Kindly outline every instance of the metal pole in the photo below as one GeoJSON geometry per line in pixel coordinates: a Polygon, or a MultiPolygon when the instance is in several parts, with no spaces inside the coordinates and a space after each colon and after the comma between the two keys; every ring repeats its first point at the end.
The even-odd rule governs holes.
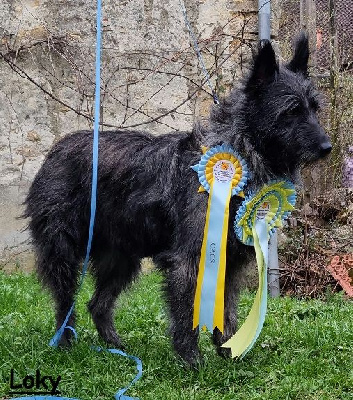
{"type": "Polygon", "coordinates": [[[259,0],[258,3],[258,7],[259,29],[259,40],[270,40],[271,34],[270,35],[271,27],[270,19],[271,9],[271,1],[269,0],[259,0]]]}
{"type": "MultiPolygon", "coordinates": [[[[279,268],[277,248],[278,244],[277,230],[272,236],[270,240],[269,247],[269,258],[268,281],[268,286],[271,297],[277,297],[280,295],[279,278],[279,268]]],[[[258,7],[259,29],[259,40],[271,40],[271,0],[258,0],[258,7]]]]}
{"type": "Polygon", "coordinates": [[[268,280],[268,287],[271,297],[278,297],[280,294],[280,287],[279,280],[280,276],[279,269],[278,254],[277,250],[278,246],[278,235],[276,230],[272,236],[269,243],[269,257],[268,280]]]}

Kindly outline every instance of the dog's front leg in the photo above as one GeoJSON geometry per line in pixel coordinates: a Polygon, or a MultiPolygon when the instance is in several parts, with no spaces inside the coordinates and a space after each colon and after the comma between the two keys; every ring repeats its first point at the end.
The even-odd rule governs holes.
{"type": "Polygon", "coordinates": [[[199,334],[198,329],[193,329],[193,309],[196,281],[197,266],[193,262],[190,266],[190,260],[186,261],[187,257],[182,257],[183,261],[168,266],[166,273],[166,290],[170,308],[170,313],[171,323],[170,327],[173,344],[175,350],[187,364],[196,367],[200,362],[201,357],[198,345],[198,338],[199,334]]]}
{"type": "Polygon", "coordinates": [[[239,293],[239,271],[232,266],[227,263],[225,287],[224,321],[224,330],[222,335],[219,329],[215,328],[213,335],[213,343],[217,346],[217,350],[218,354],[224,357],[227,357],[231,355],[230,349],[223,348],[220,346],[230,339],[235,333],[237,329],[237,305],[239,293]]]}

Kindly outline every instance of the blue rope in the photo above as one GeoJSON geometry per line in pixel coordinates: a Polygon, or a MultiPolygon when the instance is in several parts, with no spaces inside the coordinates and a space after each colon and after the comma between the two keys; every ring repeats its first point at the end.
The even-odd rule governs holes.
{"type": "MultiPolygon", "coordinates": [[[[91,207],[89,229],[89,233],[87,247],[78,290],[77,294],[80,290],[87,272],[93,237],[96,210],[97,188],[98,166],[98,154],[99,132],[100,106],[100,74],[101,52],[101,0],[97,0],[97,18],[96,29],[97,33],[96,40],[96,62],[95,101],[94,127],[92,157],[92,175],[91,198],[91,207]]],[[[75,337],[78,337],[73,327],[67,325],[67,323],[74,310],[76,299],[75,299],[63,323],[49,343],[50,346],[57,347],[65,329],[71,329],[74,333],[75,337]]]]}
{"type": "Polygon", "coordinates": [[[109,352],[113,354],[118,354],[128,358],[136,362],[136,367],[138,372],[134,378],[130,383],[129,385],[124,388],[119,390],[115,395],[115,399],[118,400],[139,400],[138,398],[126,396],[124,394],[137,380],[141,378],[142,374],[142,363],[140,359],[134,356],[126,354],[126,353],[120,350],[114,349],[103,349],[100,347],[93,347],[96,351],[100,352],[101,351],[105,351],[109,352]]]}
{"type": "Polygon", "coordinates": [[[205,65],[204,62],[201,52],[198,45],[197,39],[194,33],[190,23],[188,19],[187,14],[186,8],[184,3],[183,0],[179,0],[180,5],[182,12],[183,13],[186,26],[188,28],[191,39],[200,64],[205,76],[208,85],[212,93],[212,96],[215,104],[218,105],[220,104],[218,97],[213,88],[210,81],[210,77],[205,65]]]}
{"type": "MultiPolygon", "coordinates": [[[[91,207],[88,242],[79,285],[77,294],[80,290],[87,272],[92,243],[96,211],[97,193],[98,165],[99,124],[100,116],[100,75],[101,53],[101,0],[97,0],[97,18],[96,29],[97,33],[96,42],[96,62],[95,101],[94,127],[92,157],[92,175],[91,198],[91,207]]],[[[106,349],[106,351],[126,357],[136,362],[138,372],[132,382],[126,387],[118,391],[115,395],[115,400],[138,400],[140,399],[123,395],[142,375],[142,361],[136,357],[127,354],[117,349],[106,349]]],[[[63,323],[48,344],[53,347],[57,347],[63,334],[65,329],[71,330],[77,340],[77,334],[74,328],[68,325],[68,321],[74,310],[76,301],[77,293],[75,299],[70,309],[67,314],[63,323]]],[[[70,398],[53,396],[31,396],[33,397],[17,398],[15,400],[79,400],[70,398]]],[[[92,347],[98,352],[103,351],[101,347],[92,347]]]]}

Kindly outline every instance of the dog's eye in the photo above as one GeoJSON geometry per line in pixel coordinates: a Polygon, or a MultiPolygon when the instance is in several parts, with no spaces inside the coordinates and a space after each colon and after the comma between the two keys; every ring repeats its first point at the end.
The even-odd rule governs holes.
{"type": "Polygon", "coordinates": [[[295,117],[299,116],[302,112],[302,107],[300,105],[296,105],[298,106],[295,106],[291,108],[286,111],[286,115],[289,116],[295,117]]]}

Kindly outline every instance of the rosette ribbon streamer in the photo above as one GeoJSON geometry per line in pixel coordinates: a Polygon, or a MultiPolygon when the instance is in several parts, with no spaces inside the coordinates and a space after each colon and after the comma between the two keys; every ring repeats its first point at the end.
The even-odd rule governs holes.
{"type": "Polygon", "coordinates": [[[259,278],[259,285],[253,305],[247,318],[241,327],[232,338],[225,343],[222,347],[230,348],[232,353],[232,357],[244,357],[253,346],[261,331],[264,323],[267,307],[267,280],[268,258],[268,242],[275,229],[282,226],[282,222],[289,214],[293,210],[296,199],[295,189],[292,183],[285,181],[279,181],[268,184],[262,187],[255,195],[247,197],[243,202],[236,215],[234,226],[237,238],[247,245],[253,245],[255,249],[259,278]]]}
{"type": "Polygon", "coordinates": [[[216,326],[223,333],[224,319],[224,295],[227,239],[229,212],[229,202],[232,195],[241,195],[247,180],[248,172],[245,162],[229,145],[223,144],[212,148],[208,150],[204,149],[204,153],[199,163],[192,167],[198,174],[201,185],[199,191],[209,191],[208,205],[204,232],[194,304],[193,328],[206,326],[211,333],[216,326]]]}

